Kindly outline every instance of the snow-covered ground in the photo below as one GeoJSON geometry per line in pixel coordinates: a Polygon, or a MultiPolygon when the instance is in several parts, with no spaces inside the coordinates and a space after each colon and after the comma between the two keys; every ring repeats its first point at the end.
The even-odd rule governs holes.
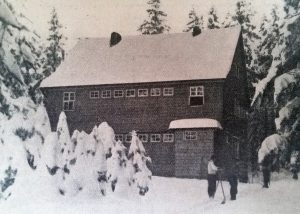
{"type": "MultiPolygon", "coordinates": [[[[274,214],[289,213],[300,213],[300,207],[299,203],[300,195],[300,181],[295,181],[290,176],[278,175],[273,173],[270,189],[263,189],[260,183],[248,184],[239,184],[239,192],[236,201],[229,201],[229,187],[228,182],[222,181],[227,199],[225,204],[221,204],[223,198],[220,186],[218,187],[215,199],[213,200],[208,199],[207,192],[207,181],[195,179],[183,179],[173,178],[153,177],[149,192],[143,198],[137,194],[126,194],[122,193],[116,189],[116,193],[110,194],[104,197],[100,194],[96,197],[91,198],[81,195],[75,198],[65,197],[61,196],[50,200],[38,195],[32,195],[31,192],[23,193],[29,197],[23,199],[3,201],[0,204],[1,213],[8,214],[24,214],[28,213],[33,214],[59,214],[57,213],[68,214],[121,213],[128,213],[132,214],[139,213],[173,213],[188,213],[229,214],[253,214],[265,214],[270,213],[274,214]]],[[[43,193],[47,196],[47,191],[43,193]]],[[[27,191],[25,187],[23,191],[27,191]]]]}

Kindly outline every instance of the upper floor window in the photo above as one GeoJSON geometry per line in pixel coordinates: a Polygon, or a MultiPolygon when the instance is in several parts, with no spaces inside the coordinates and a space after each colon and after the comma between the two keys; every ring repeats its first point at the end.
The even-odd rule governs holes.
{"type": "Polygon", "coordinates": [[[195,131],[185,131],[184,134],[184,139],[187,140],[197,140],[197,132],[195,131]]]}
{"type": "Polygon", "coordinates": [[[115,134],[115,139],[116,141],[120,141],[123,142],[123,135],[121,134],[115,134]]]}
{"type": "Polygon", "coordinates": [[[99,91],[90,91],[90,97],[91,99],[95,99],[99,98],[99,91]]]}
{"type": "Polygon", "coordinates": [[[143,143],[148,142],[148,134],[138,134],[139,139],[143,142],[143,143]]]}
{"type": "Polygon", "coordinates": [[[127,90],[126,91],[126,97],[135,97],[135,89],[129,89],[127,90]]]}
{"type": "Polygon", "coordinates": [[[174,94],[174,88],[164,88],[163,91],[163,96],[173,96],[174,94]]]}
{"type": "Polygon", "coordinates": [[[174,142],[174,134],[168,133],[164,134],[163,135],[163,142],[174,142]]]}
{"type": "Polygon", "coordinates": [[[147,97],[148,95],[148,89],[138,89],[138,96],[141,97],[147,97]]]}
{"type": "Polygon", "coordinates": [[[192,86],[194,87],[190,87],[190,93],[189,102],[190,106],[199,106],[204,104],[204,87],[202,86],[192,86]]]}
{"type": "Polygon", "coordinates": [[[64,92],[63,95],[63,110],[66,111],[74,111],[75,107],[75,92],[64,92]]]}
{"type": "Polygon", "coordinates": [[[161,92],[161,89],[159,88],[151,88],[151,92],[150,90],[151,96],[160,96],[161,92]]]}
{"type": "Polygon", "coordinates": [[[123,97],[123,92],[124,94],[123,90],[114,90],[114,98],[118,98],[123,97]]]}
{"type": "Polygon", "coordinates": [[[161,135],[159,134],[151,134],[150,141],[153,142],[160,142],[161,140],[161,135]]]}
{"type": "Polygon", "coordinates": [[[111,98],[111,90],[103,90],[102,93],[102,98],[111,98]]]}

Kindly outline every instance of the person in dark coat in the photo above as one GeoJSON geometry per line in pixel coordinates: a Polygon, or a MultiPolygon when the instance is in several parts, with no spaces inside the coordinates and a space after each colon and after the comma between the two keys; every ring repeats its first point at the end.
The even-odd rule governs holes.
{"type": "Polygon", "coordinates": [[[230,168],[228,174],[228,179],[230,186],[230,190],[231,200],[236,200],[236,196],[238,192],[238,177],[239,171],[238,160],[236,159],[232,166],[230,168]]]}
{"type": "Polygon", "coordinates": [[[269,153],[271,154],[267,154],[262,162],[262,166],[263,180],[263,188],[269,188],[271,173],[272,166],[273,160],[275,155],[273,150],[269,153]]]}
{"type": "Polygon", "coordinates": [[[208,163],[208,178],[207,176],[208,182],[208,194],[210,198],[214,198],[215,193],[216,191],[216,187],[217,175],[216,175],[218,168],[215,164],[215,156],[213,155],[212,154],[211,158],[208,163]]]}

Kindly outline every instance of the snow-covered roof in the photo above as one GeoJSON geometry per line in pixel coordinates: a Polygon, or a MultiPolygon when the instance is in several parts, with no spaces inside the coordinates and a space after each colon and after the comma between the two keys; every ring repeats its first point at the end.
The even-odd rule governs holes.
{"type": "Polygon", "coordinates": [[[171,34],[149,35],[126,36],[116,45],[112,47],[109,46],[110,38],[99,38],[81,39],[70,52],[60,67],[49,77],[42,82],[41,87],[51,87],[89,85],[131,83],[149,82],[174,81],[204,79],[213,79],[226,78],[231,66],[240,33],[240,26],[236,27],[210,30],[204,30],[200,35],[193,37],[191,33],[177,33],[171,34]]]}
{"type": "Polygon", "coordinates": [[[192,119],[183,119],[171,121],[170,126],[169,124],[169,129],[180,129],[197,128],[215,128],[222,129],[222,127],[220,123],[216,120],[215,119],[201,118],[194,118],[192,119]]]}

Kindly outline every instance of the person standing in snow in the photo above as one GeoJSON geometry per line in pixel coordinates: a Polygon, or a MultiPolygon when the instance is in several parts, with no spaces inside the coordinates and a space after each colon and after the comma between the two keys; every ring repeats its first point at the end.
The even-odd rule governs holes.
{"type": "Polygon", "coordinates": [[[230,186],[230,190],[231,200],[236,200],[236,196],[238,192],[237,186],[238,188],[238,174],[239,170],[238,159],[236,159],[234,163],[230,168],[228,172],[228,179],[230,186]]]}
{"type": "Polygon", "coordinates": [[[273,150],[269,153],[271,154],[266,155],[263,161],[262,160],[262,165],[263,181],[263,188],[269,188],[271,173],[272,164],[274,157],[274,152],[273,150]]]}
{"type": "Polygon", "coordinates": [[[212,154],[211,158],[208,163],[208,178],[207,176],[208,182],[208,194],[210,198],[214,198],[215,193],[216,191],[216,187],[217,175],[216,175],[218,168],[215,164],[215,156],[213,155],[212,154]]]}

